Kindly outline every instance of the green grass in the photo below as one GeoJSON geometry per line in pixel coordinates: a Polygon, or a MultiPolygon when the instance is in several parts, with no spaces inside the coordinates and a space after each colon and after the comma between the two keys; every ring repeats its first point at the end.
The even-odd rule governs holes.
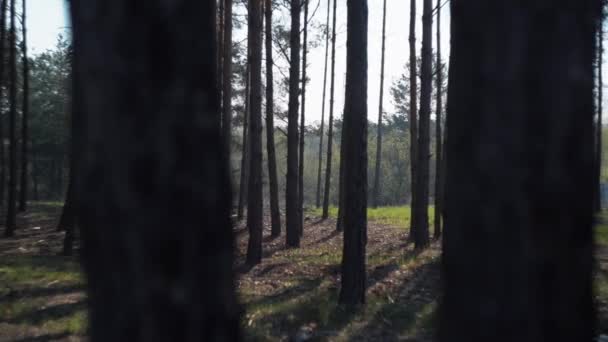
{"type": "MultiPolygon", "coordinates": [[[[411,211],[410,206],[387,206],[389,207],[368,208],[367,210],[368,220],[381,224],[393,226],[405,229],[410,227],[411,211]]],[[[434,222],[434,206],[429,206],[428,212],[430,225],[434,222]]],[[[336,218],[338,210],[337,207],[329,207],[329,213],[330,217],[336,218]]],[[[317,216],[322,216],[322,208],[316,208],[311,210],[312,215],[317,216]]]]}

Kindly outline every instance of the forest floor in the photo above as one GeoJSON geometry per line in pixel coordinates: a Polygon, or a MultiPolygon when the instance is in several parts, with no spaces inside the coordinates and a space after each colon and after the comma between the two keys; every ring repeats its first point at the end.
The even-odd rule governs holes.
{"type": "MultiPolygon", "coordinates": [[[[304,235],[299,249],[286,249],[284,236],[272,240],[269,235],[271,229],[266,225],[264,235],[264,258],[261,264],[251,268],[243,266],[247,235],[243,223],[236,225],[238,286],[243,309],[243,327],[248,340],[263,341],[360,341],[371,340],[394,341],[430,341],[432,337],[439,287],[439,265],[440,245],[436,241],[427,251],[415,253],[412,245],[407,243],[408,209],[403,207],[370,209],[367,252],[367,305],[353,312],[346,311],[337,305],[342,241],[341,234],[335,233],[335,219],[320,220],[316,211],[309,212],[305,220],[304,235]]],[[[28,212],[18,216],[17,238],[0,240],[0,341],[86,341],[86,299],[83,280],[76,258],[58,256],[64,233],[54,231],[61,209],[61,203],[33,203],[28,212]]],[[[600,325],[602,331],[608,331],[608,225],[600,224],[596,230],[598,269],[596,276],[596,294],[599,305],[600,325]]]]}

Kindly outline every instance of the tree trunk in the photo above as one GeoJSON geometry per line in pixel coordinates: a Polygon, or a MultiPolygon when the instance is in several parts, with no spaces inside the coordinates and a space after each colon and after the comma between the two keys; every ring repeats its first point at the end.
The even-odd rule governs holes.
{"type": "MultiPolygon", "coordinates": [[[[345,158],[345,154],[344,147],[346,144],[346,135],[344,132],[345,127],[343,122],[342,130],[340,140],[340,155],[339,157],[340,161],[339,178],[338,182],[339,184],[338,188],[339,192],[338,197],[338,209],[336,227],[337,232],[343,232],[344,222],[344,193],[345,195],[344,186],[344,172],[345,164],[344,162],[345,158]]],[[[344,112],[343,117],[344,119],[344,112]]]]}
{"type": "Polygon", "coordinates": [[[603,129],[602,125],[603,99],[603,29],[603,8],[602,10],[602,19],[600,19],[598,27],[598,94],[598,98],[597,111],[598,115],[597,119],[596,156],[597,169],[596,184],[596,194],[595,198],[596,204],[595,208],[598,213],[602,208],[601,184],[602,164],[602,134],[603,129]]]}
{"type": "MultiPolygon", "coordinates": [[[[249,131],[248,122],[250,114],[250,91],[251,87],[250,74],[250,64],[247,60],[246,75],[245,100],[245,106],[243,124],[242,147],[241,165],[238,203],[237,214],[237,218],[240,222],[244,217],[244,209],[248,196],[248,190],[249,168],[250,164],[249,157],[249,139],[248,135],[249,131]]],[[[248,56],[250,55],[249,51],[250,47],[248,47],[248,56]]]]}
{"type": "Polygon", "coordinates": [[[308,0],[303,0],[304,4],[304,19],[302,63],[302,87],[300,125],[299,156],[298,187],[299,232],[301,237],[303,234],[303,224],[304,214],[303,210],[304,206],[304,166],[305,132],[305,120],[306,98],[306,83],[307,55],[308,33],[308,0]]]}
{"type": "Polygon", "coordinates": [[[332,32],[332,40],[331,44],[332,46],[331,67],[330,90],[330,100],[329,111],[327,153],[326,169],[325,180],[324,197],[322,218],[326,220],[329,216],[329,202],[331,177],[333,142],[333,118],[334,112],[335,90],[335,57],[336,53],[335,49],[336,35],[336,20],[337,0],[334,0],[333,7],[332,32]]]}
{"type": "Polygon", "coordinates": [[[423,24],[422,41],[421,84],[418,140],[417,163],[417,175],[415,194],[416,201],[413,210],[415,214],[414,227],[414,241],[416,249],[426,248],[429,244],[428,203],[429,203],[430,139],[430,120],[432,89],[432,9],[432,0],[424,0],[423,5],[423,24]]]}
{"type": "Polygon", "coordinates": [[[383,0],[382,37],[381,65],[380,82],[379,108],[378,115],[377,138],[375,169],[372,205],[375,209],[378,205],[378,200],[380,193],[380,175],[381,165],[382,143],[382,129],[383,107],[384,78],[385,58],[385,48],[386,16],[386,0],[383,0]]]}
{"type": "Polygon", "coordinates": [[[286,195],[286,244],[290,247],[299,247],[300,241],[300,226],[301,220],[298,205],[299,198],[298,193],[298,117],[299,100],[298,98],[300,75],[300,24],[301,0],[291,0],[290,63],[288,115],[288,136],[286,195]]]}
{"type": "Polygon", "coordinates": [[[250,54],[248,58],[250,67],[250,87],[251,91],[250,98],[249,146],[250,152],[249,185],[248,199],[247,222],[249,237],[246,260],[248,265],[254,265],[261,262],[262,254],[263,214],[262,156],[262,120],[261,115],[262,95],[261,62],[262,56],[262,3],[258,0],[249,0],[249,30],[248,34],[250,47],[250,54]]]}
{"type": "MultiPolygon", "coordinates": [[[[3,118],[0,116],[0,206],[4,205],[5,196],[6,174],[5,139],[5,127],[3,118]]],[[[6,22],[7,0],[2,0],[0,11],[0,61],[5,61],[6,34],[6,22]]],[[[4,75],[5,67],[5,63],[0,63],[0,82],[4,83],[5,79],[4,75]]],[[[0,87],[0,101],[4,94],[3,87],[0,87]]]]}
{"type": "Polygon", "coordinates": [[[593,116],[594,43],[600,2],[596,0],[572,0],[556,2],[541,10],[536,3],[501,1],[469,0],[451,3],[452,30],[447,123],[449,138],[446,145],[449,171],[446,180],[446,213],[443,256],[443,294],[439,328],[439,341],[523,341],[594,341],[595,317],[592,286],[593,254],[593,116]]]}
{"type": "Polygon", "coordinates": [[[16,227],[16,185],[17,171],[17,149],[16,132],[17,100],[16,67],[16,43],[15,39],[16,35],[15,0],[10,0],[10,16],[11,20],[9,38],[9,101],[10,105],[9,114],[9,139],[10,143],[9,150],[9,173],[8,206],[6,220],[6,225],[5,236],[10,237],[14,236],[14,231],[16,227]]]}
{"type": "Polygon", "coordinates": [[[29,63],[27,49],[26,0],[22,0],[22,31],[23,39],[22,43],[23,91],[22,118],[21,151],[21,167],[19,209],[22,212],[26,211],[27,207],[28,179],[28,142],[29,138],[28,134],[29,108],[29,63]]]}
{"type": "Polygon", "coordinates": [[[136,12],[131,3],[122,1],[92,0],[87,2],[71,1],[75,62],[74,74],[80,87],[77,112],[86,116],[82,176],[78,181],[79,206],[82,220],[83,254],[90,312],[89,330],[91,341],[235,341],[240,339],[240,322],[233,275],[233,237],[230,220],[230,184],[219,125],[220,112],[217,82],[215,31],[215,1],[178,0],[170,2],[154,0],[136,12]],[[162,59],[149,51],[157,51],[159,46],[170,47],[171,53],[162,54],[162,59]]]}
{"type": "Polygon", "coordinates": [[[274,133],[274,88],[273,65],[272,42],[272,0],[265,0],[266,38],[265,42],[266,46],[266,123],[267,145],[268,170],[269,178],[270,205],[271,221],[271,236],[278,237],[281,233],[281,222],[279,204],[279,196],[275,146],[274,133]]]}
{"type": "Polygon", "coordinates": [[[363,304],[365,300],[366,279],[365,268],[367,233],[367,169],[368,165],[367,154],[367,40],[368,15],[367,0],[348,0],[347,47],[347,63],[344,118],[344,126],[342,132],[345,137],[343,168],[344,172],[344,237],[342,267],[342,284],[339,299],[340,304],[353,305],[363,304]]]}
{"type": "Polygon", "coordinates": [[[416,234],[416,200],[417,160],[418,133],[417,114],[418,109],[417,104],[417,79],[418,75],[417,70],[416,43],[416,0],[410,0],[409,44],[409,66],[410,70],[409,74],[410,88],[409,122],[410,140],[410,171],[411,185],[410,194],[411,198],[410,203],[410,231],[409,240],[414,241],[416,234]]]}
{"type": "Polygon", "coordinates": [[[225,1],[224,14],[223,37],[223,61],[222,65],[223,69],[222,76],[222,129],[223,145],[225,149],[224,154],[228,162],[228,167],[230,171],[232,169],[231,160],[232,130],[232,81],[233,77],[232,66],[232,14],[233,4],[232,0],[220,0],[225,1]]]}
{"type": "Polygon", "coordinates": [[[324,134],[325,103],[326,101],[327,76],[328,62],[329,40],[329,25],[331,6],[331,0],[327,0],[327,14],[325,32],[325,58],[323,82],[322,103],[322,114],[321,119],[320,134],[320,138],[318,160],[317,189],[316,187],[316,208],[320,208],[321,204],[321,193],[322,171],[323,148],[324,134]]]}
{"type": "Polygon", "coordinates": [[[441,0],[437,0],[437,7],[436,46],[436,52],[437,56],[436,69],[436,106],[435,139],[436,146],[435,161],[435,192],[434,199],[435,203],[434,218],[434,238],[437,239],[441,236],[442,224],[441,218],[442,206],[443,174],[442,165],[443,161],[442,142],[442,119],[443,103],[442,99],[443,73],[443,66],[441,58],[441,23],[441,0]]]}

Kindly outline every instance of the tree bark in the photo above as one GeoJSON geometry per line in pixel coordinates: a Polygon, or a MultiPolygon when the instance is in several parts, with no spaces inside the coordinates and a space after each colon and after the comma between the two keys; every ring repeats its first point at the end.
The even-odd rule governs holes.
{"type": "Polygon", "coordinates": [[[8,207],[7,211],[5,237],[13,237],[16,226],[16,189],[17,167],[17,151],[16,130],[17,100],[16,67],[16,35],[15,0],[10,0],[10,16],[11,20],[10,24],[9,43],[9,100],[10,104],[9,115],[9,172],[8,207]]]}
{"type": "Polygon", "coordinates": [[[277,174],[276,156],[274,134],[274,88],[273,65],[272,38],[272,0],[265,0],[265,10],[266,28],[265,32],[266,38],[265,42],[266,50],[266,118],[267,150],[270,200],[271,226],[271,236],[278,237],[281,233],[281,222],[279,204],[278,179],[277,174]]]}
{"type": "Polygon", "coordinates": [[[327,79],[328,60],[329,42],[329,25],[331,6],[331,0],[327,0],[327,14],[325,32],[325,57],[323,83],[321,119],[320,134],[320,138],[318,160],[317,186],[316,191],[316,201],[315,203],[317,208],[321,208],[321,193],[322,171],[323,150],[324,132],[325,108],[326,97],[327,79]]]}
{"type": "Polygon", "coordinates": [[[342,284],[339,299],[340,304],[357,305],[365,303],[366,276],[365,271],[367,232],[367,140],[367,40],[368,15],[367,0],[348,0],[347,47],[347,63],[343,136],[345,136],[343,167],[344,171],[344,237],[342,267],[342,284]]]}
{"type": "Polygon", "coordinates": [[[233,24],[232,20],[233,4],[232,0],[220,0],[225,2],[224,7],[223,43],[223,61],[222,66],[223,70],[222,75],[222,129],[223,145],[225,149],[224,154],[228,162],[229,171],[232,169],[231,160],[232,132],[232,82],[233,78],[232,65],[232,30],[233,24]]]}
{"type": "Polygon", "coordinates": [[[101,0],[71,1],[75,62],[74,75],[80,88],[77,112],[84,114],[86,135],[82,161],[82,177],[78,177],[79,211],[82,220],[83,252],[82,256],[88,289],[90,341],[236,341],[240,339],[240,322],[233,275],[233,236],[230,219],[230,182],[219,125],[220,114],[217,78],[215,32],[215,1],[178,0],[170,2],[155,0],[136,11],[130,2],[101,0]],[[153,54],[159,46],[167,47],[169,53],[153,54]]]}
{"type": "MultiPolygon", "coordinates": [[[[239,193],[237,213],[237,220],[241,221],[244,217],[244,208],[247,203],[248,193],[249,168],[250,164],[249,157],[249,127],[248,122],[250,115],[250,91],[251,87],[250,72],[250,64],[247,60],[246,75],[245,100],[245,106],[243,124],[242,147],[241,165],[239,189],[239,193]]],[[[250,48],[248,44],[248,57],[250,48]]]]}
{"type": "Polygon", "coordinates": [[[303,234],[303,225],[304,214],[303,210],[304,206],[304,166],[305,132],[305,121],[306,99],[306,87],[307,55],[308,33],[308,0],[303,0],[304,4],[304,23],[302,57],[302,88],[300,122],[299,158],[298,183],[298,190],[299,232],[301,237],[303,234]]]}
{"type": "Polygon", "coordinates": [[[416,196],[417,164],[418,128],[417,117],[418,113],[417,98],[417,79],[418,75],[417,70],[416,43],[416,0],[410,0],[409,44],[410,92],[409,120],[410,142],[410,159],[411,195],[410,206],[411,210],[410,225],[410,233],[409,237],[410,241],[414,241],[416,234],[416,196]]]}
{"type": "Polygon", "coordinates": [[[249,265],[254,265],[261,262],[262,256],[263,212],[262,158],[262,108],[262,81],[261,77],[262,53],[262,4],[260,0],[249,0],[249,34],[250,54],[248,59],[250,66],[250,109],[249,138],[250,158],[247,224],[249,231],[249,237],[246,260],[249,265]]]}
{"type": "Polygon", "coordinates": [[[424,0],[423,5],[423,24],[422,41],[421,84],[418,140],[416,185],[414,198],[416,198],[415,205],[413,209],[414,215],[414,241],[416,249],[426,248],[429,244],[428,203],[429,203],[430,139],[430,120],[432,89],[432,0],[424,0]]]}
{"type": "Polygon", "coordinates": [[[382,143],[382,130],[383,108],[384,80],[385,56],[385,47],[386,17],[386,0],[383,0],[382,39],[381,64],[380,82],[379,105],[378,117],[377,136],[376,156],[374,180],[372,207],[376,208],[378,205],[378,200],[380,193],[380,175],[381,165],[382,143]]]}
{"type": "Polygon", "coordinates": [[[29,63],[27,51],[27,31],[26,0],[22,0],[22,29],[23,39],[22,44],[23,92],[22,115],[21,151],[21,167],[19,209],[20,213],[26,211],[27,207],[28,185],[28,149],[29,131],[28,127],[29,121],[29,63]]]}
{"type": "MultiPolygon", "coordinates": [[[[4,121],[0,116],[0,206],[3,206],[5,202],[6,168],[5,145],[4,143],[5,139],[5,128],[4,121]]],[[[6,34],[6,22],[7,0],[2,0],[0,12],[0,61],[5,61],[6,34]]],[[[4,75],[5,67],[5,63],[0,63],[0,82],[4,83],[5,79],[4,75]]],[[[3,87],[0,87],[0,101],[4,94],[3,87]]]]}
{"type": "Polygon", "coordinates": [[[602,17],[599,21],[598,30],[598,85],[597,120],[596,143],[596,160],[597,166],[596,185],[595,208],[598,213],[602,208],[601,184],[602,164],[602,138],[603,128],[602,124],[603,108],[603,33],[603,5],[602,7],[602,17]]]}
{"type": "Polygon", "coordinates": [[[299,86],[300,76],[300,24],[301,0],[291,0],[290,62],[288,116],[288,136],[286,195],[286,244],[290,247],[299,247],[300,241],[300,224],[301,220],[299,216],[298,201],[298,140],[299,136],[298,131],[299,86]]]}
{"type": "Polygon", "coordinates": [[[332,31],[332,41],[331,43],[332,47],[331,66],[330,89],[330,99],[329,112],[328,131],[327,154],[324,196],[322,219],[327,219],[329,216],[329,202],[331,179],[332,158],[333,148],[333,122],[334,112],[335,90],[335,58],[336,50],[335,52],[336,32],[336,20],[337,0],[334,0],[333,8],[332,31]]]}
{"type": "Polygon", "coordinates": [[[437,0],[436,43],[436,55],[437,59],[436,66],[436,106],[435,139],[436,146],[435,159],[435,190],[434,199],[435,203],[434,218],[434,238],[437,239],[441,237],[442,223],[441,219],[442,205],[443,179],[443,171],[442,166],[443,162],[442,141],[442,121],[443,103],[442,99],[443,75],[443,66],[441,58],[441,0],[437,0]]]}
{"type": "Polygon", "coordinates": [[[447,142],[446,214],[442,263],[444,292],[439,323],[439,341],[523,341],[594,341],[595,315],[593,301],[593,177],[594,171],[593,138],[593,60],[600,0],[572,0],[556,2],[541,8],[535,2],[468,0],[451,3],[452,30],[447,123],[449,138],[447,142]]]}

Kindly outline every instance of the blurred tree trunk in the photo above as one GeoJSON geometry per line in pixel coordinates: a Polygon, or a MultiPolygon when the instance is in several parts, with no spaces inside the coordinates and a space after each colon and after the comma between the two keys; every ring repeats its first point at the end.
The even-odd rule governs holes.
{"type": "Polygon", "coordinates": [[[316,208],[321,208],[321,193],[322,171],[323,150],[324,132],[325,108],[326,97],[327,79],[328,60],[329,42],[329,24],[331,8],[331,0],[327,0],[327,14],[325,30],[325,49],[323,85],[322,100],[321,120],[320,133],[320,138],[318,160],[317,189],[316,187],[316,208]]]}
{"type": "Polygon", "coordinates": [[[262,81],[261,77],[262,55],[262,2],[258,0],[249,0],[248,8],[249,14],[248,36],[250,48],[250,53],[248,58],[250,67],[250,92],[249,145],[250,163],[247,220],[247,225],[249,232],[249,236],[246,260],[249,265],[254,265],[261,262],[262,256],[263,214],[262,156],[262,81]]]}
{"type": "Polygon", "coordinates": [[[415,196],[416,200],[413,208],[414,216],[414,242],[417,249],[424,248],[429,245],[429,228],[428,219],[430,160],[430,120],[432,89],[432,10],[432,0],[424,0],[423,5],[423,15],[422,19],[423,23],[422,42],[421,82],[418,141],[417,154],[417,166],[415,196]]]}
{"type": "Polygon", "coordinates": [[[331,66],[330,89],[329,119],[328,124],[328,133],[327,152],[326,171],[325,178],[324,197],[322,218],[326,220],[329,216],[329,202],[331,179],[332,158],[333,148],[333,122],[334,112],[335,90],[335,59],[336,51],[335,47],[336,43],[336,20],[337,0],[334,0],[333,8],[332,31],[332,41],[331,43],[332,47],[331,66]]]}
{"type": "Polygon", "coordinates": [[[441,218],[442,206],[443,182],[443,173],[442,130],[443,95],[442,91],[443,85],[443,64],[441,58],[441,0],[437,0],[436,39],[437,59],[436,66],[436,107],[435,130],[435,142],[436,146],[435,161],[435,190],[434,199],[435,203],[434,218],[434,238],[437,239],[441,236],[442,224],[441,218]]]}
{"type": "Polygon", "coordinates": [[[344,158],[341,164],[344,171],[344,219],[344,237],[341,280],[342,284],[339,299],[340,304],[353,305],[363,304],[365,300],[366,279],[365,268],[367,233],[367,169],[368,165],[367,154],[367,45],[368,12],[367,0],[348,0],[347,47],[347,63],[344,117],[342,134],[346,137],[344,141],[344,158]]]}
{"type": "Polygon", "coordinates": [[[378,205],[378,199],[380,195],[380,176],[381,166],[382,144],[382,130],[383,108],[384,80],[385,59],[386,21],[386,0],[383,0],[382,38],[381,64],[380,83],[379,108],[378,115],[377,138],[375,170],[373,192],[372,207],[376,208],[378,205]]]}
{"type": "Polygon", "coordinates": [[[21,167],[19,209],[19,211],[23,212],[27,210],[28,182],[28,152],[29,131],[28,127],[29,119],[29,63],[27,51],[27,31],[26,0],[22,0],[22,39],[22,76],[23,88],[22,119],[21,148],[21,167]]]}
{"type": "Polygon", "coordinates": [[[300,125],[299,155],[298,186],[298,199],[299,221],[299,232],[301,237],[303,234],[303,224],[304,214],[303,210],[304,196],[304,166],[305,132],[305,119],[306,101],[307,55],[308,33],[308,0],[302,0],[304,3],[304,19],[302,63],[302,87],[300,125]]]}
{"type": "MultiPolygon", "coordinates": [[[[0,206],[4,205],[5,196],[6,174],[5,140],[5,134],[3,113],[0,112],[0,206]]],[[[6,22],[7,0],[2,0],[0,11],[0,61],[5,61],[6,36],[6,22]]],[[[5,67],[5,63],[0,63],[0,82],[4,83],[5,79],[4,75],[5,67]]],[[[4,94],[3,87],[0,87],[0,101],[4,94]]]]}
{"type": "MultiPolygon", "coordinates": [[[[246,75],[245,100],[245,106],[243,116],[242,150],[241,163],[239,189],[239,193],[237,213],[237,218],[240,222],[244,217],[244,209],[248,196],[248,192],[249,168],[250,164],[249,159],[249,137],[248,135],[249,131],[248,122],[250,114],[250,91],[251,87],[250,72],[250,62],[247,60],[246,75]]],[[[250,46],[248,46],[248,57],[250,53],[249,51],[250,46]]]]}
{"type": "MultiPolygon", "coordinates": [[[[599,212],[602,208],[601,182],[602,168],[602,137],[603,129],[602,125],[603,109],[603,37],[603,22],[604,16],[603,9],[604,5],[602,5],[602,17],[599,22],[598,27],[598,48],[597,52],[598,56],[598,94],[597,111],[596,152],[597,173],[596,178],[596,184],[595,209],[599,212]]],[[[602,0],[602,4],[606,3],[602,0]]]]}
{"type": "Polygon", "coordinates": [[[16,227],[16,198],[17,158],[16,122],[17,110],[17,86],[16,44],[16,29],[15,0],[10,0],[10,19],[11,17],[9,36],[9,101],[10,105],[9,114],[9,172],[8,207],[7,211],[5,236],[10,237],[14,236],[14,231],[16,227]]]}
{"type": "Polygon", "coordinates": [[[240,339],[240,322],[233,275],[233,236],[230,220],[230,189],[228,168],[220,131],[220,114],[217,78],[215,32],[215,1],[178,0],[170,2],[156,0],[137,10],[128,1],[89,0],[71,2],[75,63],[74,76],[79,87],[76,112],[84,115],[86,137],[82,161],[82,177],[78,177],[78,193],[83,242],[82,256],[88,287],[90,341],[236,341],[240,339]],[[170,53],[152,54],[159,46],[170,47],[170,53]]]}
{"type": "Polygon", "coordinates": [[[265,33],[266,37],[265,41],[266,53],[266,118],[267,150],[270,200],[271,226],[271,233],[273,237],[278,237],[281,233],[281,221],[279,205],[278,179],[277,174],[276,156],[274,134],[274,88],[273,65],[272,40],[272,0],[265,0],[265,14],[266,26],[265,33]]]}
{"type": "Polygon", "coordinates": [[[416,235],[416,202],[417,158],[418,134],[417,113],[418,109],[417,104],[417,80],[418,76],[417,69],[416,44],[416,0],[410,0],[409,44],[409,69],[410,93],[409,114],[410,150],[410,167],[411,187],[410,191],[411,195],[410,206],[410,231],[409,240],[413,242],[416,235]]]}
{"type": "Polygon", "coordinates": [[[232,13],[233,5],[232,0],[220,0],[225,1],[224,14],[223,37],[223,61],[222,66],[223,70],[222,75],[223,80],[222,85],[222,129],[223,145],[225,149],[224,154],[227,158],[229,170],[232,170],[231,159],[232,131],[232,81],[233,77],[232,66],[232,13]]]}
{"type": "Polygon", "coordinates": [[[298,129],[299,87],[300,77],[300,24],[301,0],[291,0],[290,62],[288,118],[288,140],[287,163],[286,200],[286,244],[290,247],[299,247],[300,241],[300,225],[301,221],[298,206],[298,142],[299,138],[298,129]]]}
{"type": "Polygon", "coordinates": [[[592,286],[593,254],[593,198],[594,176],[593,132],[594,122],[593,101],[595,43],[600,0],[571,0],[556,2],[541,8],[534,2],[468,0],[451,3],[452,30],[447,123],[449,135],[447,142],[446,217],[443,244],[443,294],[439,330],[439,341],[506,341],[594,341],[595,317],[592,286]]]}

